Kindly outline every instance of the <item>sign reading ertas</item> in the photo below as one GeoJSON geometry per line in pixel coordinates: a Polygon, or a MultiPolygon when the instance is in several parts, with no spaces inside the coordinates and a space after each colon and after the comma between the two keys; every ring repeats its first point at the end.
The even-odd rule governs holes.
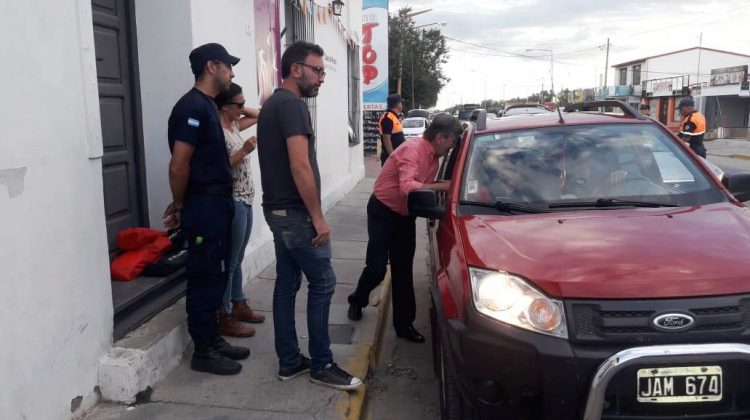
{"type": "Polygon", "coordinates": [[[362,72],[363,94],[363,111],[378,111],[387,109],[386,103],[388,92],[388,0],[363,0],[362,31],[362,72]]]}

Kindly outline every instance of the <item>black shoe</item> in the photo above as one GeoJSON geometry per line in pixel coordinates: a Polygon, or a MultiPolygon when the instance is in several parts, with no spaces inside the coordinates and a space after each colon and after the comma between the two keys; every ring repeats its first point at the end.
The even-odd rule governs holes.
{"type": "Polygon", "coordinates": [[[214,343],[214,348],[220,353],[230,359],[235,360],[241,360],[245,359],[250,356],[250,351],[248,348],[237,346],[233,346],[231,345],[221,337],[218,337],[214,343]]]}
{"type": "Polygon", "coordinates": [[[412,326],[414,325],[409,325],[406,329],[400,330],[396,330],[397,337],[403,338],[409,341],[416,343],[421,343],[425,342],[425,338],[412,326]]]}
{"type": "Polygon", "coordinates": [[[233,375],[238,373],[243,369],[241,364],[228,358],[213,347],[202,349],[196,349],[193,353],[191,363],[191,370],[196,371],[219,375],[233,375]]]}
{"type": "Polygon", "coordinates": [[[357,390],[362,385],[362,381],[358,378],[354,377],[340,368],[334,363],[329,363],[324,368],[317,372],[311,374],[310,381],[314,383],[319,384],[346,391],[350,391],[357,390]]]}
{"type": "Polygon", "coordinates": [[[350,303],[348,311],[348,317],[350,320],[354,320],[356,321],[361,320],[362,316],[362,309],[363,309],[361,305],[354,303],[350,303]]]}
{"type": "Polygon", "coordinates": [[[310,371],[311,362],[309,358],[308,358],[300,353],[299,360],[300,360],[299,365],[293,368],[280,368],[277,376],[279,380],[284,381],[288,381],[297,377],[310,371]]]}

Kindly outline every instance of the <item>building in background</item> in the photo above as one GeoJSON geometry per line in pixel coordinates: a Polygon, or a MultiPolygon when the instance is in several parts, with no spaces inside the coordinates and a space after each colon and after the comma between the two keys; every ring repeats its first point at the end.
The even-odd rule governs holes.
{"type": "MultiPolygon", "coordinates": [[[[681,119],[675,105],[684,97],[693,95],[692,88],[706,86],[710,83],[712,69],[747,64],[750,60],[750,56],[737,53],[702,47],[695,47],[633,60],[612,66],[615,71],[613,96],[626,100],[635,106],[642,101],[650,105],[651,116],[676,131],[681,119]]],[[[705,111],[705,98],[696,98],[696,106],[701,112],[705,111]]]]}
{"type": "MultiPolygon", "coordinates": [[[[0,75],[7,82],[0,105],[4,134],[0,140],[0,230],[5,245],[0,250],[3,315],[0,322],[4,345],[0,349],[1,419],[59,419],[79,416],[101,399],[128,402],[177,364],[188,342],[183,312],[175,311],[179,326],[147,338],[139,326],[180,297],[185,285],[180,273],[166,278],[141,278],[129,283],[112,283],[109,272],[110,258],[116,253],[115,236],[121,229],[137,226],[162,227],[161,215],[171,196],[168,181],[167,119],[175,102],[194,84],[187,57],[192,48],[208,42],[219,42],[242,60],[235,68],[235,81],[243,87],[248,106],[256,106],[278,82],[279,53],[291,42],[307,39],[324,47],[327,77],[318,97],[308,101],[316,127],[324,209],[328,209],[364,177],[362,141],[360,68],[362,0],[347,0],[341,16],[334,16],[326,0],[82,0],[63,2],[48,0],[39,2],[11,2],[3,7],[4,63],[0,75]]],[[[246,275],[254,276],[273,261],[272,237],[261,213],[258,159],[251,154],[257,189],[253,232],[244,267],[246,275]]]]}

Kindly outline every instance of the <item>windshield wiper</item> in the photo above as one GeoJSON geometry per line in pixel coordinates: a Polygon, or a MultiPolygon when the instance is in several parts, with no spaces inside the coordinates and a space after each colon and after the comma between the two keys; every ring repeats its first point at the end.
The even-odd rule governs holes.
{"type": "Polygon", "coordinates": [[[495,203],[483,202],[466,200],[462,200],[458,203],[465,205],[479,206],[493,208],[499,211],[505,211],[527,213],[532,214],[549,212],[547,209],[514,202],[500,201],[496,201],[495,203]]]}
{"type": "Polygon", "coordinates": [[[680,207],[678,204],[662,202],[647,201],[629,200],[613,198],[600,198],[595,201],[562,203],[550,203],[549,208],[566,208],[589,207],[601,208],[612,207],[620,207],[624,206],[631,207],[645,207],[649,208],[668,207],[680,207]]]}

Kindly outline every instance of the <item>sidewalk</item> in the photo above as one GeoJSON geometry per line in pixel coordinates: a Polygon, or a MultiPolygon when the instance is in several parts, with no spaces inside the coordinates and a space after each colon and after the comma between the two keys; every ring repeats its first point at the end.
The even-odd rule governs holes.
{"type": "MultiPolygon", "coordinates": [[[[229,343],[250,347],[252,354],[247,360],[241,361],[243,369],[239,375],[227,377],[215,376],[191,371],[189,365],[191,348],[187,349],[180,364],[162,381],[155,386],[146,403],[129,407],[115,404],[101,404],[85,418],[91,420],[118,419],[274,419],[359,419],[366,391],[366,386],[354,393],[343,392],[310,383],[306,375],[287,382],[277,381],[278,360],[274,351],[272,309],[272,296],[275,278],[275,263],[251,281],[246,288],[251,307],[267,315],[264,324],[253,324],[257,331],[255,337],[242,339],[228,339],[229,343]]],[[[329,323],[334,359],[340,366],[354,375],[364,379],[374,354],[383,317],[383,309],[390,284],[389,278],[371,294],[371,306],[365,308],[362,321],[355,322],[348,320],[346,313],[348,308],[347,297],[354,289],[364,264],[367,240],[366,205],[379,169],[378,161],[372,157],[365,157],[366,177],[349,194],[325,214],[332,231],[333,267],[337,277],[337,287],[332,300],[329,323]]],[[[304,281],[297,298],[296,323],[301,351],[308,355],[306,312],[307,289],[304,281]]]]}
{"type": "Polygon", "coordinates": [[[716,156],[734,159],[750,160],[750,140],[743,138],[735,138],[733,139],[717,139],[704,142],[709,156],[716,156]]]}

